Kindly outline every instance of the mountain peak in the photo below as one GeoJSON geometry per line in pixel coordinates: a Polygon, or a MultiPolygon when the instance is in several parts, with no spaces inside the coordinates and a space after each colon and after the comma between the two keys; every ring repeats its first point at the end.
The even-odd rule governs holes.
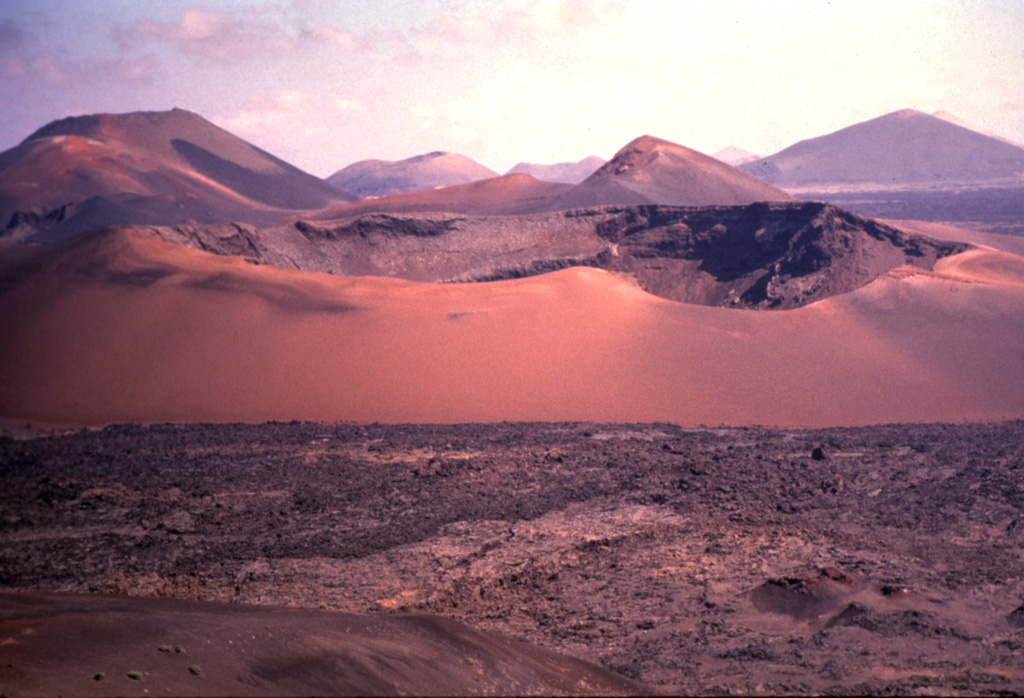
{"type": "Polygon", "coordinates": [[[561,162],[553,164],[540,164],[525,162],[518,163],[505,174],[512,174],[525,173],[543,181],[574,184],[580,183],[592,174],[605,163],[605,159],[591,155],[577,162],[561,162]]]}
{"type": "Polygon", "coordinates": [[[215,128],[210,122],[193,112],[176,107],[165,111],[142,111],[119,114],[113,113],[100,113],[68,116],[51,122],[38,129],[21,142],[25,143],[37,139],[63,135],[71,135],[91,137],[104,136],[115,136],[125,131],[152,128],[161,128],[186,129],[202,123],[215,128]]]}
{"type": "Polygon", "coordinates": [[[849,126],[829,134],[802,141],[760,161],[743,165],[745,170],[779,186],[804,187],[838,183],[893,185],[925,183],[1014,180],[1024,174],[1024,154],[1016,147],[998,139],[939,117],[911,109],[905,109],[849,126]]]}
{"type": "Polygon", "coordinates": [[[631,170],[643,167],[661,152],[670,151],[685,157],[696,152],[682,146],[660,138],[645,134],[631,141],[622,148],[606,163],[594,172],[589,179],[597,179],[625,174],[631,170]]]}
{"type": "Polygon", "coordinates": [[[5,152],[0,167],[0,224],[6,224],[19,211],[37,221],[10,234],[22,239],[46,233],[37,240],[51,240],[88,229],[116,224],[174,224],[187,221],[216,222],[231,220],[258,222],[280,218],[286,211],[304,211],[352,200],[351,196],[254,146],[184,108],[158,112],[105,113],[67,117],[43,126],[14,148],[5,152]]]}
{"type": "Polygon", "coordinates": [[[419,155],[408,158],[405,162],[413,163],[414,162],[419,162],[441,158],[451,155],[451,153],[444,151],[433,151],[431,152],[419,155]]]}
{"type": "Polygon", "coordinates": [[[643,135],[631,141],[573,191],[563,197],[574,206],[593,205],[601,203],[653,203],[682,206],[739,205],[762,201],[780,201],[793,200],[790,195],[744,172],[693,149],[650,135],[643,135]]]}
{"type": "Polygon", "coordinates": [[[498,174],[461,154],[444,151],[434,151],[397,161],[365,160],[351,164],[328,177],[327,181],[360,197],[389,195],[471,182],[494,177],[498,174]]]}
{"type": "Polygon", "coordinates": [[[891,118],[904,119],[909,118],[924,117],[928,117],[928,114],[912,108],[906,108],[891,113],[885,116],[891,118]]]}

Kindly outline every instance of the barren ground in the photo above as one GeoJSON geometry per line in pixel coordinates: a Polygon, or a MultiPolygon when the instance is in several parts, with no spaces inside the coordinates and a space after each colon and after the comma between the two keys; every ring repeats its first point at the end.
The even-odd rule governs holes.
{"type": "Polygon", "coordinates": [[[119,593],[383,614],[432,613],[595,662],[664,690],[703,693],[991,694],[1024,691],[1024,421],[1000,424],[901,426],[800,431],[751,428],[687,430],[673,425],[521,424],[438,426],[363,426],[310,424],[122,426],[49,435],[0,437],[0,590],[119,593]]]}

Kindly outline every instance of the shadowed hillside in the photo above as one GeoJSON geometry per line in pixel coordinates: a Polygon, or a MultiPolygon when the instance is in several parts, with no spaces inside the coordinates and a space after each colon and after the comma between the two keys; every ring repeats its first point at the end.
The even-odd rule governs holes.
{"type": "Polygon", "coordinates": [[[910,109],[906,109],[853,125],[830,134],[802,141],[766,158],[742,165],[742,169],[780,187],[811,187],[825,185],[876,184],[890,186],[926,183],[977,183],[995,180],[1017,180],[1019,185],[1024,172],[1024,149],[939,118],[910,109]]]}
{"type": "Polygon", "coordinates": [[[166,112],[142,112],[71,117],[48,124],[0,156],[0,235],[12,240],[50,241],[109,225],[240,221],[266,224],[293,212],[313,210],[354,199],[351,195],[255,147],[190,112],[176,109],[166,112]]]}

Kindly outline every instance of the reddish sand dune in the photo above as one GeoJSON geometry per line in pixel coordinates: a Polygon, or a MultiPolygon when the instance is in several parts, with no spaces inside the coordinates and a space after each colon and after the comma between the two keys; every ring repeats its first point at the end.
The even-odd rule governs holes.
{"type": "Polygon", "coordinates": [[[647,688],[592,664],[471,628],[445,618],[423,615],[369,616],[308,610],[85,595],[7,594],[0,594],[0,633],[4,660],[0,670],[0,692],[12,697],[50,695],[103,696],[173,695],[177,696],[392,695],[636,695],[648,693],[647,688]]]}
{"type": "Polygon", "coordinates": [[[38,423],[91,424],[131,421],[249,421],[302,419],[413,422],[529,420],[672,421],[687,424],[845,425],[901,421],[986,420],[1024,416],[1024,258],[981,249],[943,260],[934,273],[902,266],[857,291],[789,311],[748,311],[681,304],[656,298],[609,273],[581,267],[519,280],[463,285],[434,285],[379,278],[345,278],[259,266],[172,245],[139,230],[90,235],[41,249],[0,250],[0,418],[38,423]]]}

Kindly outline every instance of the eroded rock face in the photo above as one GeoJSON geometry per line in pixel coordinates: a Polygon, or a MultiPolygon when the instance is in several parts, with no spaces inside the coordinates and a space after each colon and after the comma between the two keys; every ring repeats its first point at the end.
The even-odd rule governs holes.
{"type": "Polygon", "coordinates": [[[629,207],[596,225],[597,234],[617,244],[619,255],[608,269],[631,272],[646,290],[673,300],[710,305],[778,309],[793,308],[856,289],[903,263],[930,269],[937,259],[963,250],[966,246],[913,236],[830,205],[818,203],[780,204],[763,203],[740,207],[675,208],[671,207],[629,207]]]}
{"type": "Polygon", "coordinates": [[[811,202],[781,202],[738,206],[684,207],[645,205],[586,208],[556,213],[515,216],[471,216],[437,213],[411,214],[374,214],[330,221],[305,221],[260,230],[235,226],[192,226],[158,230],[163,237],[220,254],[236,254],[270,264],[345,275],[380,275],[432,282],[491,281],[535,275],[572,266],[589,266],[629,275],[647,292],[672,300],[703,305],[767,309],[791,309],[853,290],[904,264],[930,268],[938,258],[964,250],[967,246],[915,236],[827,204],[811,202]]]}

